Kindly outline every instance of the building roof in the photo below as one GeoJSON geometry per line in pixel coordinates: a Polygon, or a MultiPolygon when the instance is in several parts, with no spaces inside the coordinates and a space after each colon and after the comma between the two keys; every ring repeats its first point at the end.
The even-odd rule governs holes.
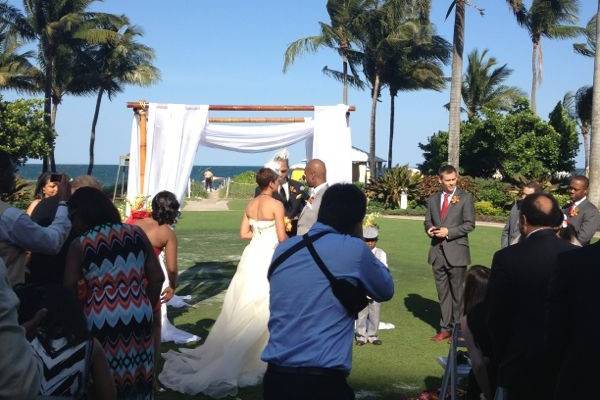
{"type": "MultiPolygon", "coordinates": [[[[352,149],[352,161],[355,162],[367,162],[368,160],[368,152],[365,151],[359,148],[353,146],[352,149]]],[[[376,157],[376,161],[379,162],[386,162],[386,160],[379,157],[376,157]]]]}

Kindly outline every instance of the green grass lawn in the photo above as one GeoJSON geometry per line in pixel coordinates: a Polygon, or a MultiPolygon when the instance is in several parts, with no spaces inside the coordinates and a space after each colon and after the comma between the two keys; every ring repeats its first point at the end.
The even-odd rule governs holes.
{"type": "MultiPolygon", "coordinates": [[[[447,354],[448,344],[437,344],[430,341],[430,337],[435,334],[439,319],[439,309],[431,270],[426,261],[428,242],[420,221],[381,219],[380,224],[381,230],[379,246],[387,252],[389,265],[395,281],[396,291],[394,298],[382,306],[382,321],[393,323],[397,329],[381,332],[382,346],[366,346],[353,348],[353,366],[350,383],[357,393],[357,398],[368,399],[401,399],[405,395],[413,395],[424,389],[439,386],[442,370],[436,362],[436,356],[447,354]]],[[[177,228],[180,245],[179,264],[181,271],[178,294],[191,294],[196,307],[185,310],[169,310],[170,319],[179,327],[199,335],[205,338],[210,327],[218,315],[224,291],[233,275],[241,253],[246,243],[238,239],[238,229],[242,210],[246,201],[235,201],[229,204],[233,211],[223,212],[185,213],[177,228]]],[[[471,236],[471,244],[473,263],[489,266],[493,253],[499,248],[500,229],[479,226],[471,236]]],[[[240,389],[238,399],[261,399],[261,388],[240,389]]],[[[159,399],[184,399],[193,397],[168,391],[159,395],[159,399]]],[[[178,346],[163,344],[163,351],[178,346]]]]}

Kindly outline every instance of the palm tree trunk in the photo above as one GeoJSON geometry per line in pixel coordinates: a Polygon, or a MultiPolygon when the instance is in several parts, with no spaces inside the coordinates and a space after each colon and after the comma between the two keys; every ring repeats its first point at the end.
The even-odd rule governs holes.
{"type": "Polygon", "coordinates": [[[536,101],[538,82],[538,66],[537,62],[539,47],[539,43],[534,40],[532,47],[532,81],[530,99],[530,108],[535,115],[537,112],[537,106],[536,101]]]}
{"type": "Polygon", "coordinates": [[[98,93],[95,109],[92,125],[90,137],[89,150],[89,163],[87,171],[87,174],[90,175],[92,174],[94,163],[94,150],[96,131],[96,127],[98,119],[100,107],[104,90],[100,89],[98,93]]]}
{"type": "MultiPolygon", "coordinates": [[[[590,201],[597,206],[600,205],[600,51],[597,51],[595,55],[594,71],[592,117],[591,131],[590,162],[590,186],[589,193],[590,201]]],[[[596,27],[596,43],[600,43],[600,22],[596,27]]],[[[597,15],[600,15],[600,0],[598,0],[598,6],[597,15]]]]}
{"type": "MultiPolygon", "coordinates": [[[[51,75],[51,70],[48,66],[45,71],[46,75],[46,81],[44,84],[44,122],[47,127],[52,127],[51,119],[52,120],[51,114],[52,114],[51,110],[52,104],[51,96],[52,92],[51,81],[47,76],[51,75]]],[[[47,172],[50,170],[51,160],[52,157],[50,153],[43,158],[43,172],[47,172]]],[[[50,133],[46,140],[51,150],[53,149],[53,141],[52,139],[53,131],[54,130],[50,129],[50,133]]]]}
{"type": "Polygon", "coordinates": [[[52,143],[52,147],[50,151],[50,164],[51,170],[52,172],[56,172],[56,167],[54,150],[55,146],[56,128],[55,129],[58,105],[58,101],[54,101],[54,98],[52,102],[51,113],[51,130],[54,136],[52,143]]]}
{"type": "Polygon", "coordinates": [[[584,153],[584,166],[585,176],[589,176],[590,151],[590,137],[589,126],[585,125],[587,126],[582,126],[581,132],[583,137],[584,153]]]}
{"type": "Polygon", "coordinates": [[[388,150],[388,168],[391,169],[392,167],[392,162],[393,142],[394,132],[395,110],[395,94],[390,93],[390,128],[388,150]]]}
{"type": "Polygon", "coordinates": [[[460,125],[461,121],[460,116],[462,77],[463,54],[464,44],[465,5],[464,0],[456,0],[453,45],[453,50],[451,80],[450,97],[449,124],[448,155],[448,163],[459,170],[460,146],[460,125]]]}
{"type": "Polygon", "coordinates": [[[376,168],[376,158],[375,154],[376,148],[376,115],[377,103],[380,87],[380,75],[376,71],[374,80],[372,96],[371,112],[370,125],[370,133],[369,156],[369,166],[370,170],[371,178],[375,178],[377,173],[376,168]]]}
{"type": "Polygon", "coordinates": [[[348,61],[346,56],[344,54],[343,59],[343,104],[348,104],[348,61]]]}

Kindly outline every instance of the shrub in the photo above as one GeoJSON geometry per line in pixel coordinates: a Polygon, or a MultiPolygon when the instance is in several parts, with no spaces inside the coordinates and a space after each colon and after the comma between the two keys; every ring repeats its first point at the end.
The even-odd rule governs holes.
{"type": "Polygon", "coordinates": [[[495,207],[505,209],[510,208],[514,202],[515,198],[513,194],[511,194],[509,185],[498,180],[492,179],[475,178],[473,181],[475,187],[476,197],[477,200],[490,202],[495,207]]]}
{"type": "Polygon", "coordinates": [[[383,203],[385,207],[392,208],[396,208],[400,206],[401,196],[404,191],[409,199],[413,199],[417,196],[419,185],[422,179],[421,174],[413,172],[407,165],[399,167],[396,167],[386,170],[382,176],[377,178],[371,179],[365,188],[366,195],[369,199],[373,199],[383,203]]]}
{"type": "MultiPolygon", "coordinates": [[[[428,198],[432,195],[440,191],[441,187],[437,176],[424,176],[420,184],[418,189],[417,200],[419,204],[425,204],[428,198]]],[[[465,176],[460,176],[458,182],[458,186],[460,189],[471,193],[475,196],[477,195],[473,182],[472,178],[465,176]]]]}
{"type": "Polygon", "coordinates": [[[26,209],[33,200],[34,196],[35,184],[34,182],[30,182],[24,179],[17,175],[15,182],[14,190],[10,193],[6,194],[2,197],[2,200],[13,205],[15,207],[22,209],[26,209]]]}
{"type": "Polygon", "coordinates": [[[193,180],[191,186],[191,197],[200,198],[208,198],[208,193],[202,181],[197,181],[193,180]]]}
{"type": "Polygon", "coordinates": [[[492,202],[483,200],[485,201],[478,201],[474,203],[476,213],[478,214],[490,216],[502,216],[504,213],[502,209],[494,206],[492,202]]]}
{"type": "Polygon", "coordinates": [[[256,184],[256,172],[254,171],[245,171],[234,177],[233,177],[232,181],[236,183],[252,184],[256,184]]]}
{"type": "MultiPolygon", "coordinates": [[[[249,199],[253,198],[255,194],[256,184],[241,183],[235,182],[230,182],[229,189],[228,198],[233,199],[249,199]]],[[[222,195],[225,195],[226,190],[222,190],[222,195]]]]}
{"type": "Polygon", "coordinates": [[[555,198],[561,207],[565,207],[571,202],[570,197],[568,194],[554,192],[552,194],[555,198]]]}

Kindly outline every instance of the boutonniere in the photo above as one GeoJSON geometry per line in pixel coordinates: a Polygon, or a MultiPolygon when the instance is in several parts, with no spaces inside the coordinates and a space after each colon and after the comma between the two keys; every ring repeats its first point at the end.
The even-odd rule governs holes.
{"type": "Polygon", "coordinates": [[[579,210],[578,207],[573,207],[573,208],[569,210],[569,215],[571,218],[575,217],[579,214],[579,210]]]}
{"type": "Polygon", "coordinates": [[[297,191],[295,187],[290,185],[289,188],[290,192],[292,193],[296,193],[297,191]]]}
{"type": "Polygon", "coordinates": [[[460,202],[460,198],[459,196],[455,194],[452,198],[451,200],[451,204],[456,204],[460,202]]]}

